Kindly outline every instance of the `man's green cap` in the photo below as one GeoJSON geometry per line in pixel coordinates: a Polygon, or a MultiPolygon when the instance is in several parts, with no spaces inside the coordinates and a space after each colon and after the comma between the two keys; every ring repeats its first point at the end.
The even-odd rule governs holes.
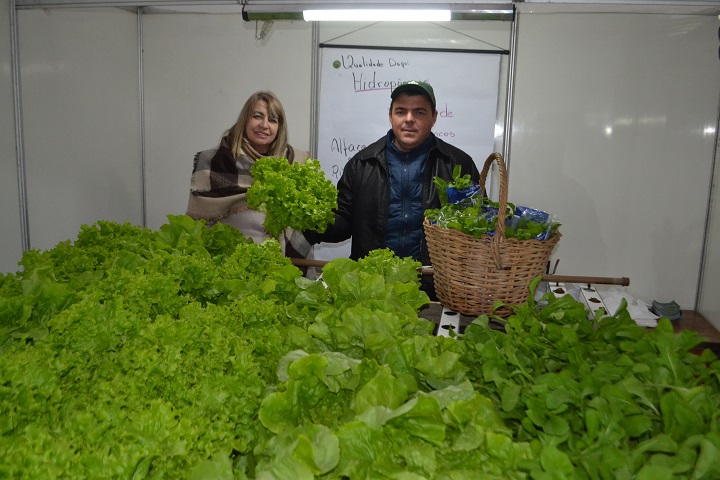
{"type": "Polygon", "coordinates": [[[407,81],[399,84],[391,93],[391,99],[394,100],[401,93],[408,93],[412,92],[425,95],[429,100],[432,106],[433,112],[436,108],[436,102],[433,89],[429,84],[421,81],[407,81]]]}

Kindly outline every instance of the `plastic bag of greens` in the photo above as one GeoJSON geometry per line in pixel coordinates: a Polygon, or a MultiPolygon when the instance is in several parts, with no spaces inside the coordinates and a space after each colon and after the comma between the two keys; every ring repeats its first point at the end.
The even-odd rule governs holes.
{"type": "Polygon", "coordinates": [[[506,219],[506,238],[516,238],[520,240],[534,239],[541,240],[547,240],[557,229],[561,225],[556,220],[556,216],[543,211],[524,206],[517,206],[512,218],[506,219]]]}

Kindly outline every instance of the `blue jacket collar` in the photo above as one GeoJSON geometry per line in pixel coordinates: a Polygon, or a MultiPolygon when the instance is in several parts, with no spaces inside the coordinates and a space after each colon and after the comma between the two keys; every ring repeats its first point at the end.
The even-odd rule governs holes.
{"type": "Polygon", "coordinates": [[[426,141],[415,149],[409,152],[405,152],[401,151],[395,146],[394,142],[396,137],[392,129],[390,129],[387,134],[386,139],[386,148],[391,151],[398,156],[415,156],[427,153],[431,149],[434,144],[434,134],[430,133],[432,134],[426,139],[426,141]]]}

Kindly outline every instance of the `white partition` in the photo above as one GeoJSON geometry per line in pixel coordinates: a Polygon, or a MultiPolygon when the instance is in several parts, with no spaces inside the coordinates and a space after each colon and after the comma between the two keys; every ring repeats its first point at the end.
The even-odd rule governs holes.
{"type": "Polygon", "coordinates": [[[224,131],[234,123],[246,99],[257,90],[271,90],[279,97],[287,113],[290,144],[305,151],[310,149],[310,103],[312,60],[311,25],[303,21],[275,22],[264,40],[256,40],[256,22],[245,22],[239,14],[210,15],[196,14],[143,14],[146,159],[147,222],[149,227],[156,228],[166,222],[168,214],[185,214],[194,154],[217,145],[224,131]]]}
{"type": "Polygon", "coordinates": [[[0,222],[2,226],[0,230],[0,263],[0,272],[16,272],[22,254],[22,239],[20,225],[20,204],[18,186],[14,116],[12,71],[11,66],[12,60],[10,39],[11,35],[9,12],[9,2],[5,0],[0,0],[0,36],[3,40],[0,45],[0,168],[3,173],[0,177],[0,222]]]}
{"type": "Polygon", "coordinates": [[[560,259],[558,274],[621,277],[630,278],[629,291],[646,301],[675,301],[687,309],[694,309],[698,280],[718,116],[720,65],[718,60],[717,15],[543,13],[542,8],[520,9],[516,82],[510,163],[510,198],[517,203],[526,204],[558,214],[563,234],[554,258],[560,259]]]}
{"type": "Polygon", "coordinates": [[[99,220],[141,223],[142,217],[138,55],[136,14],[121,9],[96,8],[90,9],[24,10],[18,12],[24,139],[30,243],[31,248],[45,249],[54,247],[58,242],[75,238],[82,224],[91,224],[99,220]]]}

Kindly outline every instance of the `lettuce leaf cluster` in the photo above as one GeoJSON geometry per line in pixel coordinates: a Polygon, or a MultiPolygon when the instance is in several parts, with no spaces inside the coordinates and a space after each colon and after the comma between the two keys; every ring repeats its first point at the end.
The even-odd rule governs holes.
{"type": "Polygon", "coordinates": [[[234,478],[233,459],[249,453],[266,433],[255,417],[267,388],[277,380],[267,366],[275,364],[292,345],[283,332],[291,322],[283,298],[293,299],[299,290],[294,281],[301,272],[284,257],[276,240],[254,245],[235,229],[219,223],[211,228],[180,215],[157,231],[107,222],[83,227],[75,243],[65,242],[46,252],[30,251],[23,256],[24,271],[3,277],[0,297],[0,478],[234,478]]]}
{"type": "Polygon", "coordinates": [[[330,180],[326,178],[319,161],[311,158],[302,163],[296,162],[291,164],[285,157],[262,157],[256,161],[251,170],[254,180],[247,193],[247,202],[251,207],[266,213],[265,228],[276,239],[288,227],[298,231],[309,230],[324,232],[328,225],[334,223],[334,213],[337,209],[337,190],[330,180]]]}

